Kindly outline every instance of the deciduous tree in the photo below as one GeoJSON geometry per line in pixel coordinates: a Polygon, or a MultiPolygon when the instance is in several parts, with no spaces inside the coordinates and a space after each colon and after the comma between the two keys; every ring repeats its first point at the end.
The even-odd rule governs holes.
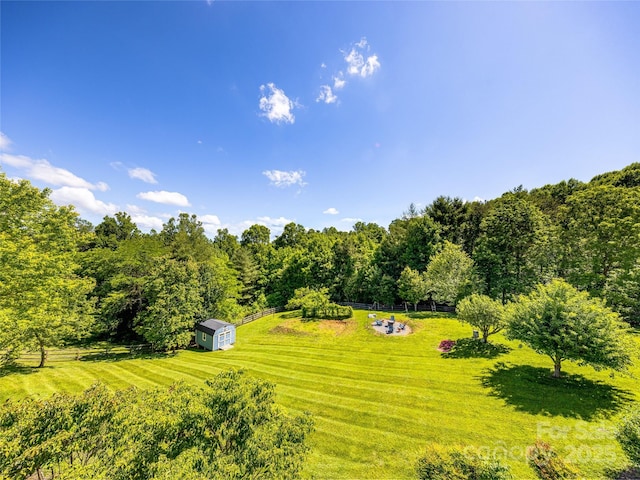
{"type": "Polygon", "coordinates": [[[504,307],[500,301],[492,299],[485,295],[473,294],[461,300],[456,309],[457,315],[459,320],[479,329],[482,334],[482,341],[486,343],[489,336],[502,330],[505,326],[505,322],[504,307]]]}
{"type": "Polygon", "coordinates": [[[0,288],[0,320],[5,322],[0,329],[12,332],[10,349],[15,353],[24,349],[37,349],[40,353],[40,367],[44,366],[47,348],[61,346],[68,340],[89,335],[93,324],[93,306],[88,297],[93,287],[93,280],[77,276],[77,246],[83,235],[76,227],[77,215],[72,207],[57,207],[49,198],[49,190],[39,190],[24,179],[16,183],[0,173],[0,288]]]}
{"type": "Polygon", "coordinates": [[[397,283],[398,287],[398,293],[405,302],[414,303],[414,310],[417,310],[417,304],[426,296],[426,288],[425,281],[422,275],[409,267],[404,268],[397,283]]]}
{"type": "Polygon", "coordinates": [[[433,256],[425,272],[426,280],[426,288],[431,294],[433,299],[438,302],[454,305],[462,298],[472,292],[476,287],[478,283],[473,260],[463,251],[461,246],[445,241],[441,250],[433,256]]]}
{"type": "Polygon", "coordinates": [[[562,362],[568,360],[590,365],[596,369],[605,368],[623,370],[631,364],[631,355],[633,344],[624,325],[617,314],[604,305],[602,300],[589,297],[588,293],[579,291],[563,280],[555,279],[548,284],[540,284],[528,295],[524,295],[507,307],[508,336],[523,342],[539,353],[549,356],[554,364],[554,377],[560,377],[562,362]]]}

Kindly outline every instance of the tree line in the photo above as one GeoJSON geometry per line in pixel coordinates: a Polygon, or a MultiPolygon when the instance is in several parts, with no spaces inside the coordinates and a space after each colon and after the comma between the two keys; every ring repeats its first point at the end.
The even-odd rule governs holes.
{"type": "Polygon", "coordinates": [[[184,213],[166,222],[160,231],[142,232],[125,211],[114,214],[95,226],[77,216],[72,207],[56,207],[49,198],[49,190],[36,188],[26,181],[13,181],[0,173],[0,321],[0,351],[8,362],[26,348],[39,350],[44,365],[47,348],[87,336],[99,336],[117,341],[147,341],[157,349],[177,349],[189,344],[193,323],[212,317],[233,321],[268,307],[285,305],[301,287],[328,292],[331,301],[391,304],[401,301],[414,306],[422,301],[455,304],[472,293],[480,293],[505,304],[555,278],[562,278],[576,288],[602,300],[628,323],[640,325],[640,162],[620,170],[603,174],[586,183],[572,179],[530,190],[519,187],[485,203],[441,196],[421,210],[413,204],[387,227],[358,221],[348,233],[332,227],[317,231],[292,222],[275,239],[266,225],[253,225],[237,236],[222,228],[210,240],[197,216],[184,213]]]}

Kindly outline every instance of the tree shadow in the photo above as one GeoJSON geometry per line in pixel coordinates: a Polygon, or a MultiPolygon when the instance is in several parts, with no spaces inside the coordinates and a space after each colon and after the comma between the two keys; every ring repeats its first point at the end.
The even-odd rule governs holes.
{"type": "Polygon", "coordinates": [[[287,312],[281,313],[278,318],[287,319],[297,318],[301,317],[301,310],[297,309],[299,310],[295,310],[287,312]]]}
{"type": "Polygon", "coordinates": [[[17,365],[8,365],[0,368],[0,378],[11,375],[15,374],[16,375],[25,375],[34,373],[38,371],[38,368],[36,367],[17,365]]]}
{"type": "Polygon", "coordinates": [[[606,469],[605,472],[606,478],[618,480],[640,480],[640,468],[628,467],[629,468],[617,469],[618,470],[606,469]]]}
{"type": "Polygon", "coordinates": [[[553,378],[550,369],[534,367],[526,365],[508,365],[503,362],[499,362],[480,378],[483,386],[491,390],[491,395],[500,398],[517,409],[534,415],[541,414],[578,418],[585,420],[589,420],[603,413],[609,414],[617,411],[633,400],[633,394],[602,382],[590,380],[579,374],[566,374],[560,378],[553,378]]]}
{"type": "Polygon", "coordinates": [[[130,352],[110,353],[103,353],[105,352],[82,355],[78,358],[79,361],[90,362],[115,362],[127,360],[140,359],[146,360],[166,358],[176,355],[176,352],[152,352],[146,351],[148,352],[128,353],[130,352]]]}
{"type": "Polygon", "coordinates": [[[485,343],[478,339],[468,338],[461,339],[458,339],[451,351],[442,353],[442,357],[455,359],[464,358],[485,358],[492,359],[509,352],[512,350],[508,346],[501,344],[485,343]]]}

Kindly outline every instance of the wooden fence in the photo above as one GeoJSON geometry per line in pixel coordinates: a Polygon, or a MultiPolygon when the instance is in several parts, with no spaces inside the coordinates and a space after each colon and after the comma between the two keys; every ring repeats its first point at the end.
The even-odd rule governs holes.
{"type": "Polygon", "coordinates": [[[393,305],[386,305],[378,303],[366,304],[367,303],[345,302],[338,302],[339,305],[350,306],[355,309],[365,310],[386,311],[406,311],[410,312],[417,311],[429,311],[438,312],[455,313],[455,307],[443,304],[418,304],[416,309],[415,305],[410,304],[405,308],[405,304],[393,305]]]}
{"type": "Polygon", "coordinates": [[[255,313],[246,317],[235,323],[238,326],[240,326],[266,316],[281,312],[285,310],[284,307],[274,307],[263,311],[255,313]]]}

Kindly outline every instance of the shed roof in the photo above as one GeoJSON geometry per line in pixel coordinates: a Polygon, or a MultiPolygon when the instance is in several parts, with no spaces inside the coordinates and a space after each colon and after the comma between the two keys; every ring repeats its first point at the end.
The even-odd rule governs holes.
{"type": "Polygon", "coordinates": [[[228,326],[233,326],[233,324],[219,320],[215,319],[209,319],[196,324],[196,329],[212,335],[216,333],[214,332],[228,326]]]}

